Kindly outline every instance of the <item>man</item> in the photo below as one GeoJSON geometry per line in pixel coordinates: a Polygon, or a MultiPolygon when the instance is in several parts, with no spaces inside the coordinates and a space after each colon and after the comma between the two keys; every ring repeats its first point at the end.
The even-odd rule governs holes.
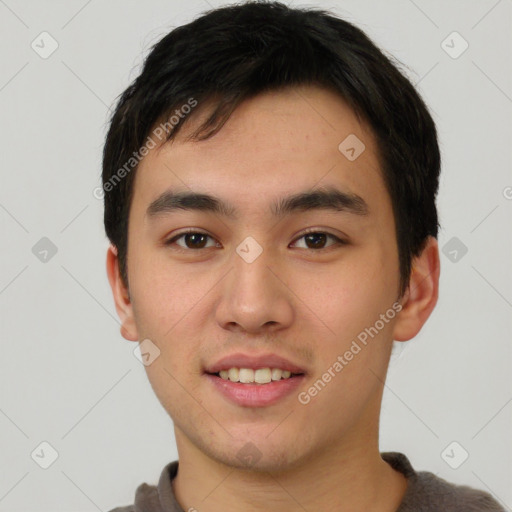
{"type": "Polygon", "coordinates": [[[439,182],[440,156],[434,122],[418,93],[386,56],[358,28],[321,10],[291,9],[280,3],[252,2],[213,10],[189,24],[173,30],[153,47],[137,80],[122,94],[113,116],[104,151],[105,228],[111,243],[107,256],[108,275],[125,339],[140,342],[147,374],[156,395],[173,420],[179,459],[166,465],[156,486],[143,484],[137,489],[134,505],[113,509],[118,512],[225,511],[372,511],[379,512],[503,510],[488,493],[465,486],[456,486],[428,472],[415,472],[404,453],[380,453],[378,443],[380,405],[393,340],[408,341],[419,332],[437,303],[440,267],[437,241],[438,221],[435,200],[439,182]]]}

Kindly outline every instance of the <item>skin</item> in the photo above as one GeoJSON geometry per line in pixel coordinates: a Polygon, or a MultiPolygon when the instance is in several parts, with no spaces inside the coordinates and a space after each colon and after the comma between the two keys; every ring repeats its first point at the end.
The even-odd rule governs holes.
{"type": "Polygon", "coordinates": [[[263,94],[240,105],[217,135],[202,142],[184,140],[205,116],[207,110],[194,112],[175,141],[150,151],[138,167],[129,221],[128,268],[129,291],[120,279],[116,249],[112,245],[107,252],[107,272],[121,323],[121,335],[131,341],[150,339],[162,352],[145,370],[156,395],[173,420],[180,467],[172,486],[184,511],[192,507],[201,511],[294,511],[300,509],[393,512],[398,508],[406,489],[407,479],[380,458],[378,439],[381,399],[393,340],[408,341],[418,333],[437,303],[440,267],[437,241],[432,237],[414,262],[408,292],[399,299],[399,262],[392,205],[381,175],[376,144],[371,131],[341,98],[326,89],[310,86],[263,94]],[[274,406],[251,408],[236,406],[215,391],[202,372],[205,366],[232,352],[277,352],[308,370],[306,380],[298,392],[306,390],[347,350],[359,333],[376,322],[398,298],[403,308],[306,406],[300,403],[295,392],[274,406]],[[276,221],[268,207],[276,198],[328,184],[360,195],[370,207],[368,216],[321,210],[297,213],[276,221]],[[232,203],[241,212],[235,221],[205,212],[178,211],[150,220],[146,215],[147,206],[168,188],[209,193],[232,203]],[[261,245],[263,253],[251,264],[243,260],[234,249],[249,235],[261,245]],[[365,143],[365,152],[351,162],[337,148],[350,133],[365,143]],[[162,243],[189,226],[209,235],[201,249],[183,237],[169,247],[162,243]],[[339,236],[349,243],[340,246],[329,238],[318,249],[301,236],[306,228],[339,236]],[[247,465],[236,454],[249,441],[262,453],[259,460],[247,465]]]}

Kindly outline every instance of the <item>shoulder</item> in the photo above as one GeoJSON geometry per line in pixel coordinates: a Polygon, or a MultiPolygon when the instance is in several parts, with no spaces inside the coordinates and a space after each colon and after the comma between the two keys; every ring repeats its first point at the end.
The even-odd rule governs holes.
{"type": "Polygon", "coordinates": [[[416,472],[405,455],[397,452],[388,452],[380,455],[395,469],[402,472],[407,478],[408,486],[402,502],[397,512],[426,512],[442,510],[446,512],[507,512],[488,492],[463,485],[458,485],[447,481],[428,471],[422,471],[416,472]]]}
{"type": "Polygon", "coordinates": [[[158,511],[160,510],[159,503],[159,496],[158,487],[154,485],[150,485],[145,482],[139,485],[136,490],[135,495],[134,504],[128,505],[120,506],[110,510],[107,512],[140,512],[141,510],[149,512],[158,511]]]}
{"type": "Polygon", "coordinates": [[[167,464],[161,472],[160,477],[156,485],[152,485],[145,482],[141,483],[136,489],[135,493],[134,504],[130,505],[119,506],[107,512],[158,512],[163,509],[170,512],[183,512],[176,501],[174,495],[171,482],[177,473],[178,465],[177,460],[167,464]]]}
{"type": "Polygon", "coordinates": [[[459,485],[451,483],[427,471],[421,471],[417,473],[416,498],[420,503],[431,504],[448,511],[481,512],[505,512],[505,509],[487,492],[464,485],[459,485]]]}

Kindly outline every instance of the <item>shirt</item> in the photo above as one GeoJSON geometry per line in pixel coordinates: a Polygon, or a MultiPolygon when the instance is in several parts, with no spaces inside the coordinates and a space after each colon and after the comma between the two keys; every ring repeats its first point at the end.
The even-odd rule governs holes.
{"type": "MultiPolygon", "coordinates": [[[[404,474],[408,482],[408,486],[402,501],[396,512],[506,512],[504,508],[488,493],[468,486],[452,484],[428,471],[416,472],[405,455],[399,452],[383,452],[380,456],[396,470],[404,474]]],[[[178,470],[178,461],[173,461],[166,465],[162,472],[157,486],[150,485],[143,483],[136,489],[134,505],[122,506],[111,510],[110,512],[185,512],[176,501],[171,483],[178,470]]]]}

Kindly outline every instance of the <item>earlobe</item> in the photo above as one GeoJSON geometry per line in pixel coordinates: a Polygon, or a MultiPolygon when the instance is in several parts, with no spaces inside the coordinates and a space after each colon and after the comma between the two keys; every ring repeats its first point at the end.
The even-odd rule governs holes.
{"type": "Polygon", "coordinates": [[[130,297],[129,292],[122,280],[120,272],[116,246],[110,245],[107,251],[106,266],[108,279],[111,287],[115,304],[116,310],[121,321],[121,326],[120,331],[122,336],[129,341],[138,341],[139,338],[133,315],[133,309],[130,297]]]}
{"type": "Polygon", "coordinates": [[[438,300],[440,265],[438,245],[437,240],[433,237],[429,237],[422,253],[413,260],[409,286],[402,300],[402,309],[399,314],[393,330],[393,339],[397,341],[406,341],[416,336],[432,312],[438,300]]]}

